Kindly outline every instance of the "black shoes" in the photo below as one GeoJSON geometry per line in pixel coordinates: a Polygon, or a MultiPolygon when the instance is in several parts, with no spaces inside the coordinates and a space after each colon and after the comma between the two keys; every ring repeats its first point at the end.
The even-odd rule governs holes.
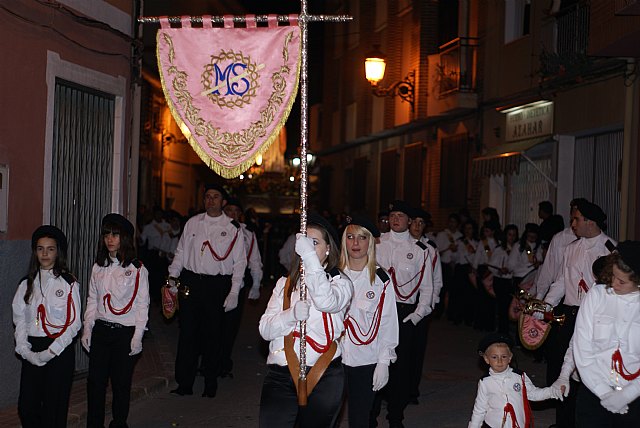
{"type": "Polygon", "coordinates": [[[189,395],[193,395],[193,393],[192,389],[182,388],[183,387],[179,387],[170,391],[171,394],[175,394],[181,396],[189,395]]]}

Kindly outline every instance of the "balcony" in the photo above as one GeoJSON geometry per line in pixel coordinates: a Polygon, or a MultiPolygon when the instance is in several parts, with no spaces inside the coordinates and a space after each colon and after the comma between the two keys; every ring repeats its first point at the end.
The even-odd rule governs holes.
{"type": "Polygon", "coordinates": [[[457,38],[446,44],[441,46],[439,54],[428,56],[429,74],[428,102],[427,107],[429,116],[435,116],[454,113],[464,110],[477,108],[476,77],[478,40],[474,38],[457,38]]]}
{"type": "Polygon", "coordinates": [[[640,0],[615,0],[615,15],[640,15],[640,0]]]}

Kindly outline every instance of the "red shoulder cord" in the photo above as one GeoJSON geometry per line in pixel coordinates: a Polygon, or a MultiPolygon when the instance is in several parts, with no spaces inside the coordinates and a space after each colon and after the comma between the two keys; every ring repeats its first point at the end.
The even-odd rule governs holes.
{"type": "Polygon", "coordinates": [[[72,289],[73,285],[71,285],[68,295],[67,300],[67,311],[65,323],[61,326],[52,324],[47,321],[46,310],[44,304],[40,304],[37,309],[37,314],[40,319],[41,324],[43,329],[48,338],[55,339],[60,337],[75,320],[76,316],[76,312],[75,305],[73,301],[72,293],[72,289]],[[48,330],[48,326],[49,327],[60,329],[57,333],[52,333],[48,330]]]}
{"type": "Polygon", "coordinates": [[[418,276],[418,272],[410,279],[403,284],[398,285],[397,280],[395,274],[395,270],[393,266],[389,268],[389,272],[391,275],[393,285],[397,296],[400,300],[405,301],[412,297],[418,290],[421,284],[423,278],[426,265],[427,254],[425,251],[425,255],[422,267],[419,273],[420,276],[415,287],[407,294],[402,294],[400,288],[408,284],[414,280],[418,276]]]}
{"type": "MultiPolygon", "coordinates": [[[[322,354],[328,351],[332,342],[332,338],[334,337],[334,328],[331,314],[322,312],[323,323],[325,332],[326,344],[320,344],[310,336],[307,334],[306,338],[306,342],[318,353],[322,354]]],[[[299,338],[301,334],[297,331],[294,331],[293,334],[294,338],[299,338]]]]}
{"type": "Polygon", "coordinates": [[[501,426],[504,427],[506,422],[507,416],[509,416],[511,420],[511,427],[514,428],[520,428],[519,423],[518,425],[515,413],[515,410],[513,406],[510,402],[507,402],[504,408],[503,419],[501,426]]]}
{"type": "Polygon", "coordinates": [[[624,378],[625,380],[630,381],[634,380],[640,376],[640,369],[634,373],[629,372],[625,367],[621,353],[618,348],[612,355],[611,369],[624,378]]]}
{"type": "MultiPolygon", "coordinates": [[[[525,379],[524,374],[521,375],[522,383],[522,387],[523,401],[525,417],[525,428],[533,428],[533,417],[530,405],[528,399],[527,395],[525,379]]],[[[504,410],[502,426],[504,426],[506,422],[507,415],[509,415],[512,421],[511,428],[520,428],[516,417],[515,410],[513,406],[510,402],[507,402],[504,408],[504,410]]]]}
{"type": "Polygon", "coordinates": [[[239,229],[240,228],[237,228],[236,233],[226,252],[223,256],[219,256],[215,251],[208,240],[204,241],[201,248],[201,252],[204,251],[205,247],[208,247],[214,260],[218,261],[222,261],[226,259],[229,255],[238,237],[239,229]]]}
{"type": "Polygon", "coordinates": [[[387,286],[389,282],[388,280],[384,285],[382,292],[373,317],[372,322],[367,331],[365,333],[355,319],[348,315],[344,322],[345,329],[347,330],[350,341],[357,346],[366,345],[370,344],[377,336],[379,329],[387,286]],[[355,327],[357,327],[358,331],[357,333],[355,327]]]}
{"type": "Polygon", "coordinates": [[[247,255],[247,261],[249,261],[250,257],[251,257],[254,246],[255,240],[255,236],[252,232],[252,238],[251,243],[248,254],[247,255]]]}
{"type": "Polygon", "coordinates": [[[121,309],[114,309],[111,304],[111,294],[107,293],[103,298],[103,305],[109,308],[110,312],[116,315],[122,315],[128,313],[131,309],[138,292],[139,284],[140,271],[142,267],[142,263],[140,267],[137,270],[136,279],[133,294],[128,304],[121,309]]]}

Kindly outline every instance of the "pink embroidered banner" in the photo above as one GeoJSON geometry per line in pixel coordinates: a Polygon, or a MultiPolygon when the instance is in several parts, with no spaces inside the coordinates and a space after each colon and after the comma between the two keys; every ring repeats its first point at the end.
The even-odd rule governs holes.
{"type": "Polygon", "coordinates": [[[161,19],[162,26],[157,35],[157,59],[163,90],[173,116],[193,148],[203,161],[214,171],[225,178],[236,177],[251,167],[258,155],[266,151],[277,136],[287,119],[296,95],[299,81],[301,40],[299,26],[277,26],[275,16],[269,16],[269,27],[256,27],[254,20],[247,17],[247,28],[233,28],[232,17],[225,17],[225,28],[211,28],[211,17],[203,17],[204,28],[191,28],[188,18],[182,20],[182,28],[170,28],[167,18],[161,19]]]}

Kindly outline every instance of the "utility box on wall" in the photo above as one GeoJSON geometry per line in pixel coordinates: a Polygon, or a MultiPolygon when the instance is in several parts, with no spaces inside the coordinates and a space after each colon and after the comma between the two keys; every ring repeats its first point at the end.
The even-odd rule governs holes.
{"type": "Polygon", "coordinates": [[[6,232],[8,223],[8,197],[9,175],[9,170],[8,165],[0,165],[0,232],[6,232]]]}

